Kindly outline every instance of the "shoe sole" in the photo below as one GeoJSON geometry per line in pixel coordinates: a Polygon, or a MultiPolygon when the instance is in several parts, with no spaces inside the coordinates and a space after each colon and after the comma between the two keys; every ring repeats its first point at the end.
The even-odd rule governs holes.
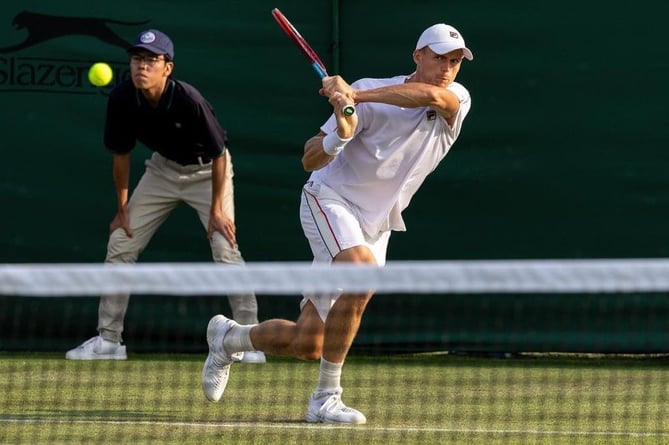
{"type": "Polygon", "coordinates": [[[366,419],[357,420],[348,422],[349,421],[342,421],[332,420],[320,418],[320,416],[310,416],[308,413],[304,420],[309,423],[328,423],[332,424],[353,425],[360,425],[366,423],[366,419]]]}
{"type": "Polygon", "coordinates": [[[98,354],[86,356],[77,356],[76,353],[70,354],[69,352],[64,356],[68,360],[78,360],[82,361],[101,360],[127,360],[127,355],[125,351],[125,345],[120,349],[123,349],[123,353],[114,355],[110,354],[98,354]]]}
{"type": "Polygon", "coordinates": [[[127,360],[127,356],[123,357],[115,356],[106,356],[84,357],[76,357],[66,356],[65,358],[68,360],[90,361],[97,360],[115,360],[120,361],[127,360]]]}
{"type": "Polygon", "coordinates": [[[255,364],[262,364],[266,363],[266,358],[264,355],[259,357],[255,354],[249,354],[248,352],[244,352],[241,361],[242,363],[255,364]]]}

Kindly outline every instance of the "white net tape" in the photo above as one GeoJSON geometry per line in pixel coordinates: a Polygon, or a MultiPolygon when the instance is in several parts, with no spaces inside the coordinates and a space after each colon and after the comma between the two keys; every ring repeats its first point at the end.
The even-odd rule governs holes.
{"type": "Polygon", "coordinates": [[[349,264],[315,265],[300,262],[248,263],[243,266],[231,266],[212,263],[139,263],[134,265],[74,264],[0,264],[0,295],[51,296],[79,296],[120,293],[167,295],[214,295],[223,293],[298,294],[305,292],[329,292],[344,288],[348,291],[362,291],[373,288],[378,293],[548,293],[659,292],[669,291],[669,259],[609,259],[605,260],[548,260],[390,261],[385,267],[362,266],[349,264]]]}

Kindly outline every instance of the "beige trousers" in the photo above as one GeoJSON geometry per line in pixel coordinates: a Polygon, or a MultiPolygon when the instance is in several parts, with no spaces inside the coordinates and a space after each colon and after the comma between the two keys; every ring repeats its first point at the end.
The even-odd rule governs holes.
{"type": "MultiPolygon", "coordinates": [[[[179,204],[183,202],[195,209],[206,233],[210,211],[212,193],[211,176],[211,164],[182,166],[154,152],[151,158],[145,162],[146,170],[132,193],[128,203],[130,226],[133,231],[133,237],[129,238],[121,227],[110,234],[105,263],[135,263],[157,230],[179,204]]],[[[101,336],[110,341],[121,342],[124,320],[129,301],[129,294],[101,295],[98,316],[98,330],[101,336]]],[[[235,320],[243,324],[258,324],[256,296],[252,294],[227,296],[235,320]]],[[[216,232],[210,241],[212,255],[215,262],[237,265],[243,264],[244,260],[237,246],[231,246],[221,234],[216,232]]],[[[234,221],[233,169],[229,151],[226,149],[227,163],[225,194],[222,205],[225,213],[234,221]]]]}

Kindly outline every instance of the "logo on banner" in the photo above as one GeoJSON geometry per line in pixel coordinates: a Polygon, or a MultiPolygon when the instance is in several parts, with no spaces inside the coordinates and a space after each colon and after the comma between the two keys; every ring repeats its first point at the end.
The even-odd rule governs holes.
{"type": "MultiPolygon", "coordinates": [[[[112,45],[125,50],[130,47],[130,43],[113,30],[112,26],[134,27],[147,24],[149,20],[133,22],[116,20],[107,18],[97,18],[58,16],[22,11],[13,18],[12,25],[15,30],[27,35],[17,43],[3,45],[0,41],[0,92],[25,92],[87,94],[107,93],[120,81],[128,78],[129,73],[127,60],[117,62],[107,61],[114,69],[114,82],[104,88],[93,87],[87,80],[87,71],[92,64],[101,60],[91,54],[90,59],[82,58],[59,57],[53,50],[39,54],[39,47],[49,41],[68,38],[96,40],[98,44],[112,45]],[[31,55],[21,55],[25,50],[29,50],[31,55]]],[[[95,48],[87,42],[85,48],[95,48]]]]}

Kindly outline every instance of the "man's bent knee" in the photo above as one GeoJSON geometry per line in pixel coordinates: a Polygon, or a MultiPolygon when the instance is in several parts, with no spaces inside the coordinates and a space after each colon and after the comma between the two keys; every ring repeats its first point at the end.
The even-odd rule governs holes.
{"type": "Polygon", "coordinates": [[[324,330],[324,324],[319,315],[312,301],[308,300],[303,305],[301,314],[296,325],[297,332],[292,344],[293,353],[295,357],[305,360],[319,360],[322,354],[324,330]]]}
{"type": "Polygon", "coordinates": [[[314,341],[308,342],[298,340],[293,344],[293,353],[296,358],[309,361],[317,360],[321,358],[322,352],[322,341],[314,341]]]}

